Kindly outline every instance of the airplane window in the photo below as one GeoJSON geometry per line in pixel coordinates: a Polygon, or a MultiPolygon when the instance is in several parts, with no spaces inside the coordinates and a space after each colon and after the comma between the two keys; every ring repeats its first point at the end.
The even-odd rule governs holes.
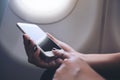
{"type": "Polygon", "coordinates": [[[33,23],[42,23],[40,24],[52,23],[56,22],[64,18],[71,12],[72,12],[72,11],[76,4],[78,0],[11,0],[9,1],[10,5],[10,6],[12,10],[16,15],[25,20],[33,23]]]}

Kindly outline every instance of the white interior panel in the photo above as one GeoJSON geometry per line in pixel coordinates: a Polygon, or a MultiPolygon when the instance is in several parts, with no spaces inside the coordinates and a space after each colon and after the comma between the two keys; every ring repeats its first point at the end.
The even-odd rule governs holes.
{"type": "Polygon", "coordinates": [[[119,11],[120,5],[120,0],[109,0],[108,11],[107,12],[106,19],[106,23],[104,27],[104,32],[102,46],[102,50],[100,50],[104,53],[106,53],[119,52],[120,50],[120,9],[119,11]]]}

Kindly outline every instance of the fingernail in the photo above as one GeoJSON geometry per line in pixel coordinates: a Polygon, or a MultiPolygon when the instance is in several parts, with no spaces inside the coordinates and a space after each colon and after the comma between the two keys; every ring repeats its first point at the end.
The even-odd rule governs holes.
{"type": "Polygon", "coordinates": [[[51,49],[54,50],[56,50],[56,48],[51,49]]]}
{"type": "Polygon", "coordinates": [[[34,52],[36,52],[37,48],[37,46],[35,44],[33,48],[34,52]]]}
{"type": "Polygon", "coordinates": [[[25,36],[23,34],[23,39],[25,39],[25,36]]]}

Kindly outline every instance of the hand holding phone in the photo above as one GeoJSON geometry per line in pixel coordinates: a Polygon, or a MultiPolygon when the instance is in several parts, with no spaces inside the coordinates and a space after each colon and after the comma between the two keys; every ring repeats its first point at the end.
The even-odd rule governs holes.
{"type": "Polygon", "coordinates": [[[40,49],[41,52],[40,57],[42,59],[47,62],[48,62],[55,59],[56,58],[52,52],[52,48],[53,50],[54,48],[60,50],[62,50],[55,42],[51,40],[43,30],[38,26],[34,24],[24,23],[17,23],[18,28],[24,33],[28,35],[35,43],[40,49]]]}

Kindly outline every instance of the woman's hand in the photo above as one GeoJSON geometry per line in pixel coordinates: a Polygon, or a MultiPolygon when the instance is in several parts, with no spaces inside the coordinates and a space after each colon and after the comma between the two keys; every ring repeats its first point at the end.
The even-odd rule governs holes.
{"type": "Polygon", "coordinates": [[[75,51],[65,52],[60,52],[57,50],[55,50],[53,51],[55,55],[59,57],[64,59],[62,62],[61,66],[56,70],[53,80],[104,80],[101,76],[92,69],[85,61],[81,59],[81,54],[75,51]]]}
{"type": "Polygon", "coordinates": [[[81,80],[79,79],[84,80],[103,80],[103,78],[97,74],[94,70],[92,70],[86,62],[81,59],[82,54],[81,54],[77,52],[69,46],[66,44],[56,39],[52,36],[49,34],[48,33],[48,37],[51,39],[57,44],[64,50],[63,52],[59,52],[59,50],[53,50],[53,53],[58,57],[57,59],[50,62],[49,63],[42,60],[39,55],[40,55],[40,50],[32,40],[25,34],[23,35],[24,43],[25,50],[26,52],[28,57],[28,61],[33,64],[39,67],[46,68],[53,68],[57,66],[57,67],[60,66],[56,71],[56,72],[53,79],[56,80],[81,80]]]}
{"type": "MultiPolygon", "coordinates": [[[[33,41],[29,38],[27,34],[24,34],[23,37],[24,44],[25,50],[27,54],[28,58],[28,62],[33,64],[39,67],[44,68],[51,68],[58,67],[61,63],[63,59],[57,58],[57,59],[50,62],[46,62],[40,58],[40,50],[33,41]]],[[[47,34],[50,39],[51,39],[57,44],[65,51],[69,52],[70,51],[74,51],[71,47],[64,43],[54,38],[52,35],[48,34],[47,34]]]]}

